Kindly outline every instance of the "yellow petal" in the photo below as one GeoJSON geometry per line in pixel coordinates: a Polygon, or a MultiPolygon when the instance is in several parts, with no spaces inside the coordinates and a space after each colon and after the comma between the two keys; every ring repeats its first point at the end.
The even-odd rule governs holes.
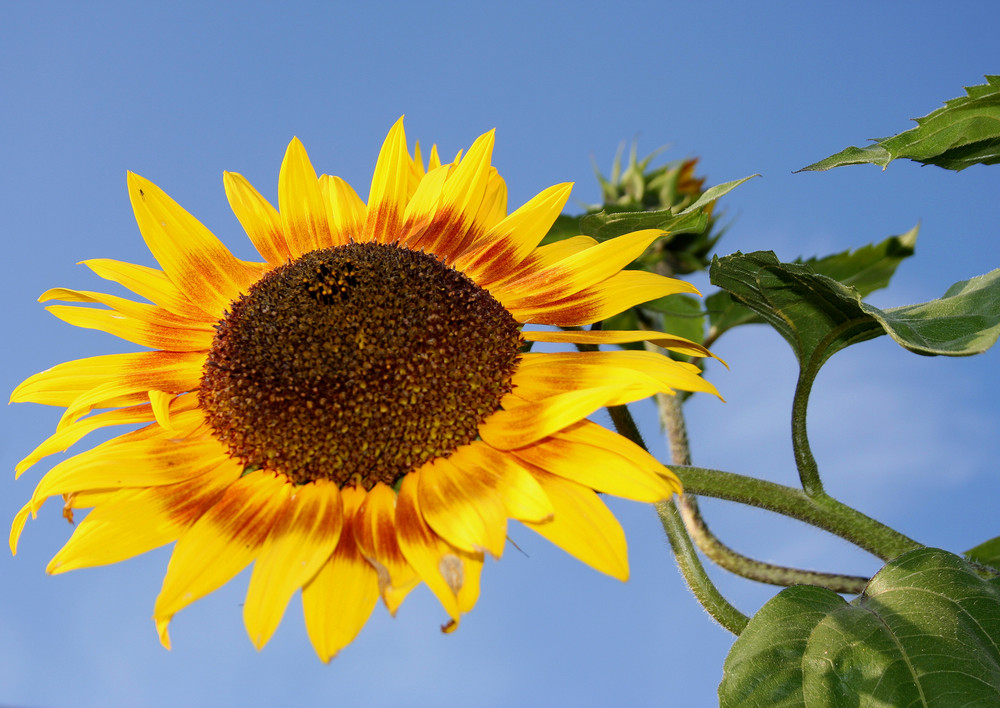
{"type": "Polygon", "coordinates": [[[396,538],[395,516],[396,492],[383,483],[379,483],[368,492],[361,510],[362,520],[358,530],[357,542],[362,553],[377,571],[380,593],[389,612],[394,615],[404,598],[419,582],[419,577],[406,561],[396,538]]]}
{"type": "Polygon", "coordinates": [[[479,483],[490,486],[502,500],[506,514],[511,518],[542,521],[550,517],[554,511],[550,501],[538,483],[511,455],[494,449],[482,441],[475,441],[459,448],[448,459],[452,464],[478,479],[479,483]]]}
{"type": "Polygon", "coordinates": [[[410,243],[415,250],[425,250],[439,255],[447,262],[451,262],[485,232],[485,225],[480,218],[480,211],[490,183],[491,159],[494,142],[494,130],[477,138],[457,167],[447,173],[447,179],[442,189],[440,203],[428,228],[410,243]]]}
{"type": "Polygon", "coordinates": [[[575,330],[568,331],[533,330],[521,332],[526,341],[557,343],[602,344],[619,344],[641,342],[648,342],[665,349],[696,358],[713,357],[726,364],[700,344],[684,338],[660,332],[647,331],[575,330]]]}
{"type": "Polygon", "coordinates": [[[292,254],[285,239],[281,215],[241,174],[224,171],[224,186],[231,208],[257,250],[268,263],[275,266],[292,259],[292,254]]]}
{"type": "Polygon", "coordinates": [[[635,305],[677,293],[699,293],[695,287],[683,281],[639,270],[625,270],[595,285],[562,300],[510,308],[511,313],[519,322],[564,326],[581,326],[606,319],[635,305]]]}
{"type": "Polygon", "coordinates": [[[663,235],[663,231],[654,228],[635,232],[602,242],[584,251],[572,254],[547,267],[539,269],[516,280],[506,283],[500,298],[505,307],[526,306],[530,307],[532,303],[556,301],[570,296],[586,288],[591,287],[619,272],[643,253],[653,241],[663,235]]]}
{"type": "Polygon", "coordinates": [[[60,305],[54,305],[46,308],[51,314],[72,325],[85,328],[99,330],[141,346],[172,351],[206,351],[211,347],[214,333],[205,331],[164,327],[128,317],[111,310],[60,305]]]}
{"type": "Polygon", "coordinates": [[[511,451],[512,455],[526,463],[600,492],[644,502],[656,502],[667,498],[675,491],[680,491],[680,483],[676,481],[676,488],[667,482],[665,475],[670,473],[646,451],[620,435],[589,421],[585,420],[526,447],[511,451]]]}
{"type": "Polygon", "coordinates": [[[295,487],[287,505],[282,511],[255,564],[243,609],[244,622],[251,640],[258,649],[264,646],[278,627],[287,605],[294,592],[311,580],[331,556],[340,536],[343,520],[343,511],[339,489],[335,483],[321,479],[312,483],[295,487]]]}
{"type": "Polygon", "coordinates": [[[402,232],[402,219],[409,196],[408,188],[410,176],[411,163],[407,148],[402,116],[392,127],[384,142],[379,154],[369,194],[367,214],[364,229],[359,240],[365,242],[393,243],[400,237],[402,232]]]}
{"type": "Polygon", "coordinates": [[[284,477],[269,472],[257,471],[242,477],[229,486],[220,500],[206,511],[178,540],[170,560],[160,593],[154,607],[154,621],[167,621],[180,610],[226,583],[258,556],[271,529],[293,488],[284,477]]]}
{"type": "Polygon", "coordinates": [[[676,390],[710,393],[719,396],[713,385],[701,377],[700,369],[693,364],[677,361],[653,352],[628,350],[612,351],[583,352],[527,353],[523,355],[518,369],[513,378],[518,396],[532,400],[564,391],[605,385],[621,377],[641,384],[651,379],[656,382],[653,392],[670,393],[676,390]]]}
{"type": "Polygon", "coordinates": [[[46,570],[54,574],[80,568],[111,564],[127,559],[174,541],[220,498],[228,486],[238,479],[242,471],[241,466],[227,458],[200,475],[176,484],[139,489],[126,489],[115,492],[107,500],[96,506],[76,528],[71,538],[52,560],[46,570]]]}
{"type": "Polygon", "coordinates": [[[359,239],[365,221],[367,208],[355,191],[347,182],[336,176],[323,175],[319,178],[321,191],[327,203],[331,229],[331,241],[333,246],[344,245],[359,239]]]}
{"type": "Polygon", "coordinates": [[[346,487],[341,491],[344,517],[342,531],[336,547],[329,559],[302,590],[302,600],[307,630],[314,648],[321,660],[327,662],[355,638],[366,622],[379,597],[377,573],[371,564],[362,556],[356,540],[360,517],[359,511],[365,497],[363,488],[346,487]]]}
{"type": "Polygon", "coordinates": [[[459,468],[445,458],[437,458],[421,467],[418,486],[419,504],[423,517],[436,533],[451,544],[471,553],[487,551],[497,559],[502,554],[506,539],[506,516],[498,491],[486,479],[459,468]]]}
{"type": "Polygon", "coordinates": [[[482,239],[482,243],[455,260],[454,266],[467,274],[476,282],[485,287],[513,273],[522,261],[536,248],[564,207],[573,185],[569,183],[562,183],[546,189],[493,227],[482,239]]]}
{"type": "Polygon", "coordinates": [[[627,580],[629,575],[626,539],[620,525],[595,492],[576,483],[540,470],[533,473],[555,506],[555,514],[551,520],[544,523],[522,522],[527,526],[571,555],[598,570],[621,580],[627,580]]]}
{"type": "Polygon", "coordinates": [[[136,219],[145,242],[170,279],[193,303],[207,314],[221,317],[231,302],[248,289],[263,274],[261,269],[238,259],[203,225],[151,182],[133,173],[128,173],[129,193],[136,219]]]}
{"type": "Polygon", "coordinates": [[[479,432],[481,438],[491,446],[500,450],[507,450],[526,446],[583,419],[606,405],[617,405],[647,397],[657,390],[654,384],[637,383],[634,373],[621,370],[610,371],[605,381],[613,381],[616,373],[619,383],[585,390],[573,390],[536,401],[519,403],[510,395],[504,399],[505,409],[495,412],[480,425],[479,432]]]}
{"type": "Polygon", "coordinates": [[[89,490],[107,490],[131,487],[147,487],[174,484],[199,475],[206,469],[215,466],[228,457],[226,449],[210,435],[206,434],[177,440],[158,426],[151,427],[121,436],[60,462],[45,475],[36,487],[31,500],[32,509],[37,510],[47,498],[89,490]]]}
{"type": "Polygon", "coordinates": [[[144,266],[108,259],[92,259],[81,262],[100,277],[118,283],[155,304],[183,318],[212,323],[218,321],[218,314],[209,314],[200,308],[161,271],[144,266]]]}
{"type": "Polygon", "coordinates": [[[550,266],[571,255],[587,250],[600,243],[589,236],[578,235],[540,246],[529,254],[520,264],[506,275],[490,283],[490,291],[502,297],[506,284],[521,278],[525,275],[550,266]]]}
{"type": "Polygon", "coordinates": [[[278,199],[284,235],[290,254],[295,258],[317,249],[331,247],[332,243],[326,201],[323,197],[316,173],[301,142],[294,137],[288,147],[280,169],[278,199]]]}
{"type": "Polygon", "coordinates": [[[16,479],[39,460],[49,455],[64,451],[89,433],[106,426],[152,422],[155,416],[149,403],[137,406],[112,410],[81,419],[59,430],[40,444],[16,465],[16,479]]]}
{"type": "Polygon", "coordinates": [[[411,472],[403,478],[397,500],[396,518],[397,538],[404,555],[409,563],[436,596],[452,620],[453,626],[459,622],[462,613],[471,609],[478,597],[480,575],[483,557],[481,553],[470,554],[452,546],[439,537],[427,524],[423,518],[418,501],[419,472],[411,472]]]}
{"type": "Polygon", "coordinates": [[[73,405],[81,395],[88,394],[103,386],[101,395],[94,394],[79,408],[123,405],[124,400],[134,403],[144,397],[144,392],[152,389],[178,393],[197,389],[200,384],[201,368],[205,358],[203,353],[151,351],[98,356],[64,362],[32,376],[17,386],[11,395],[11,402],[29,402],[68,407],[73,405]]]}

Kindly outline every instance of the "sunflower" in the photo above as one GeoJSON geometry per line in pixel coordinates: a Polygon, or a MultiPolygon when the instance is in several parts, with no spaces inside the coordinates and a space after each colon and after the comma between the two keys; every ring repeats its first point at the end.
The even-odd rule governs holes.
{"type": "Polygon", "coordinates": [[[175,613],[224,584],[254,562],[243,611],[247,632],[258,649],[273,635],[293,594],[300,588],[308,636],[325,662],[356,637],[380,597],[393,615],[414,586],[425,582],[448,614],[450,631],[477,601],[485,554],[499,559],[506,544],[508,519],[515,519],[587,564],[623,581],[629,575],[624,534],[598,492],[651,503],[680,490],[678,478],[637,445],[586,418],[599,409],[677,390],[716,392],[695,366],[647,351],[599,351],[596,345],[649,341],[684,354],[708,355],[698,344],[662,333],[581,330],[640,302],[696,289],[681,281],[625,268],[662,233],[644,230],[599,243],[586,235],[538,246],[566,202],[572,185],[554,185],[508,215],[505,183],[491,165],[492,131],[447,165],[432,148],[425,165],[418,146],[411,157],[400,118],[382,145],[366,204],[342,178],[316,174],[300,141],[293,139],[280,166],[277,210],[238,173],[224,174],[227,200],[264,262],[242,261],[156,185],[131,172],[126,182],[140,232],[161,269],[104,259],[84,262],[95,273],[132,291],[146,302],[95,292],[56,288],[39,298],[85,305],[49,305],[49,311],[72,325],[103,330],[149,350],[66,361],[24,380],[10,399],[65,407],[56,431],[17,466],[17,474],[104,426],[133,424],[132,430],[61,461],[45,474],[11,526],[12,552],[25,524],[50,496],[62,496],[67,519],[78,509],[91,509],[46,569],[51,573],[117,562],[176,541],[153,613],[160,640],[169,649],[168,624],[175,613]],[[530,352],[534,342],[589,345],[584,351],[530,352]]]}

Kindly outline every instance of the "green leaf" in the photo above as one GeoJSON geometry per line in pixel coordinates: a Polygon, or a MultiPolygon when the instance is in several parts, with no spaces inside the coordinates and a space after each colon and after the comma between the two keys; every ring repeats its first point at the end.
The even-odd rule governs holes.
{"type": "Polygon", "coordinates": [[[916,118],[917,127],[889,138],[875,140],[874,144],[862,148],[850,147],[799,171],[817,171],[845,165],[870,163],[886,167],[893,159],[904,158],[953,170],[961,170],[974,164],[995,164],[1000,162],[1000,75],[986,75],[987,84],[966,88],[967,95],[947,101],[944,106],[921,118],[916,118]]]}
{"type": "Polygon", "coordinates": [[[974,547],[965,552],[965,556],[970,560],[1000,568],[1000,535],[974,547]]]}
{"type": "Polygon", "coordinates": [[[913,255],[919,229],[919,224],[903,234],[891,236],[879,243],[865,246],[852,251],[846,251],[821,258],[812,258],[805,261],[815,272],[831,278],[845,285],[854,287],[864,297],[879,289],[887,287],[898,266],[903,259],[913,255]]]}
{"type": "Polygon", "coordinates": [[[721,706],[817,705],[948,706],[1000,706],[1000,586],[980,579],[971,567],[959,557],[939,549],[922,548],[907,553],[890,562],[874,577],[862,595],[849,603],[826,589],[799,587],[783,590],[753,617],[727,656],[719,693],[721,706]]]}
{"type": "Polygon", "coordinates": [[[858,290],[815,272],[808,264],[780,263],[771,251],[746,254],[738,253],[714,259],[710,272],[711,281],[774,327],[791,345],[801,365],[816,368],[836,352],[850,345],[888,333],[901,346],[919,354],[961,356],[980,353],[990,347],[1000,335],[1000,270],[953,285],[940,299],[921,304],[882,310],[863,302],[858,290]]]}
{"type": "Polygon", "coordinates": [[[708,220],[707,215],[702,212],[676,214],[670,209],[650,211],[619,211],[612,207],[607,207],[599,212],[583,216],[580,221],[580,233],[591,236],[600,242],[642,229],[660,229],[673,233],[696,233],[704,230],[708,220]]]}
{"type": "Polygon", "coordinates": [[[717,185],[707,190],[691,205],[679,212],[669,209],[649,211],[622,211],[609,206],[599,212],[583,216],[580,221],[581,233],[602,241],[638,230],[656,228],[671,232],[671,235],[685,233],[699,233],[704,230],[708,222],[708,216],[704,211],[705,207],[746,181],[759,175],[751,176],[717,185]]]}
{"type": "MultiPolygon", "coordinates": [[[[871,244],[852,251],[847,251],[818,258],[810,258],[804,262],[816,272],[855,288],[863,296],[887,286],[897,267],[904,258],[913,255],[919,227],[915,227],[904,234],[889,237],[877,244],[871,244]]],[[[711,295],[705,300],[715,338],[734,326],[766,322],[759,315],[723,291],[711,295]]]]}
{"type": "Polygon", "coordinates": [[[810,631],[828,614],[847,605],[846,601],[831,590],[813,586],[793,586],[781,592],[761,608],[739,636],[725,660],[723,678],[718,690],[720,706],[761,707],[802,706],[802,661],[810,631]]]}

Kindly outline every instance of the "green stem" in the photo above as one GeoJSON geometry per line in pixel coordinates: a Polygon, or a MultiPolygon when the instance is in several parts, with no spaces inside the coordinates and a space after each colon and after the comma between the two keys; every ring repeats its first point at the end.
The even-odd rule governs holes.
{"type": "MultiPolygon", "coordinates": [[[[828,573],[766,563],[742,554],[731,548],[714,535],[701,515],[696,496],[686,492],[679,498],[678,507],[688,534],[698,548],[718,566],[737,575],[760,582],[781,586],[808,584],[822,586],[837,592],[856,594],[862,592],[868,581],[866,577],[828,573]]],[[[672,462],[677,465],[690,465],[690,449],[682,404],[673,396],[658,394],[656,398],[661,424],[667,433],[672,462]]]]}
{"type": "Polygon", "coordinates": [[[673,466],[673,470],[681,479],[686,492],[733,501],[776,512],[805,522],[842,538],[886,561],[896,557],[907,551],[922,547],[919,543],[827,495],[811,496],[802,490],[751,477],[722,471],[690,466],[673,466]]]}
{"type": "MultiPolygon", "coordinates": [[[[657,512],[682,575],[695,597],[707,612],[723,627],[737,635],[744,629],[749,619],[727,600],[710,579],[696,551],[673,499],[656,503],[657,512]]],[[[626,405],[608,407],[617,432],[646,450],[646,446],[626,405]]]]}
{"type": "Polygon", "coordinates": [[[817,464],[812,454],[807,435],[806,418],[808,400],[818,367],[802,367],[800,371],[792,403],[792,437],[793,451],[803,489],[811,498],[827,497],[820,478],[817,464]]]}
{"type": "Polygon", "coordinates": [[[739,553],[721,542],[710,530],[701,515],[695,497],[686,493],[679,499],[679,510],[687,531],[699,549],[718,566],[742,577],[760,582],[784,587],[802,584],[821,586],[839,593],[860,594],[869,581],[868,577],[828,573],[766,563],[739,553]]]}
{"type": "Polygon", "coordinates": [[[734,634],[739,635],[747,625],[749,619],[726,599],[710,580],[685,529],[682,519],[673,499],[656,503],[656,509],[682,575],[698,601],[719,624],[734,634]]]}

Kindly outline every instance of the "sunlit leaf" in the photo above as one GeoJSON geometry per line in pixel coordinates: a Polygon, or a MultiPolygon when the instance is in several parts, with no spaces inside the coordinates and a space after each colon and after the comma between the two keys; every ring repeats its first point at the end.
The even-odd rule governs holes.
{"type": "Polygon", "coordinates": [[[1000,334],[1000,270],[955,284],[939,299],[920,304],[882,310],[863,302],[858,290],[816,272],[806,264],[780,263],[771,251],[746,254],[738,253],[714,260],[710,273],[711,281],[774,327],[791,345],[801,364],[817,367],[840,349],[887,333],[903,347],[920,354],[962,356],[980,353],[993,345],[1000,334]]]}
{"type": "Polygon", "coordinates": [[[944,106],[921,118],[916,118],[917,127],[892,137],[875,140],[874,144],[864,147],[851,147],[802,169],[816,171],[845,165],[870,163],[885,167],[894,159],[905,158],[954,170],[961,170],[974,164],[995,164],[1000,162],[1000,76],[988,74],[986,84],[966,88],[967,95],[947,101],[944,106]]]}
{"type": "MultiPolygon", "coordinates": [[[[803,262],[817,273],[854,287],[864,296],[888,285],[900,262],[913,254],[919,227],[915,227],[906,233],[896,236],[891,236],[876,244],[870,244],[852,251],[847,251],[818,258],[811,258],[803,262]]],[[[756,313],[724,291],[711,294],[706,300],[706,308],[709,314],[711,327],[716,338],[727,330],[740,325],[766,322],[756,313]]]]}
{"type": "Polygon", "coordinates": [[[964,560],[943,550],[923,548],[906,553],[885,566],[871,581],[862,595],[848,603],[830,590],[798,587],[783,590],[753,617],[729,653],[718,695],[722,706],[821,705],[947,706],[1000,705],[1000,587],[979,577],[964,560]]]}
{"type": "Polygon", "coordinates": [[[971,560],[996,567],[1000,567],[1000,535],[974,547],[965,552],[965,556],[971,560]]]}

